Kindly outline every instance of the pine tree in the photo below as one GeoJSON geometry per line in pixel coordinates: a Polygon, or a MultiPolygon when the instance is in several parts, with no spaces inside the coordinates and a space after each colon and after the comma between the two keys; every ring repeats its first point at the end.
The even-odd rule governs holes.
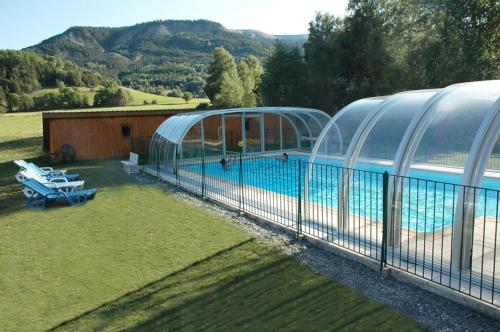
{"type": "MultiPolygon", "coordinates": [[[[221,93],[222,87],[222,81],[224,73],[228,73],[229,77],[234,80],[234,75],[238,76],[237,75],[237,70],[234,58],[229,52],[222,47],[216,47],[213,53],[213,59],[210,63],[208,70],[208,76],[204,90],[211,102],[215,104],[216,96],[221,93]]],[[[236,82],[232,82],[233,84],[236,82]]]]}
{"type": "Polygon", "coordinates": [[[233,70],[230,70],[222,74],[221,83],[220,93],[216,94],[213,104],[217,107],[240,107],[242,103],[243,89],[241,82],[235,67],[233,70]]]}
{"type": "Polygon", "coordinates": [[[254,56],[249,56],[241,61],[238,65],[238,72],[241,82],[243,91],[242,102],[242,107],[253,107],[257,106],[258,102],[258,87],[259,87],[263,70],[259,60],[254,56]]]}

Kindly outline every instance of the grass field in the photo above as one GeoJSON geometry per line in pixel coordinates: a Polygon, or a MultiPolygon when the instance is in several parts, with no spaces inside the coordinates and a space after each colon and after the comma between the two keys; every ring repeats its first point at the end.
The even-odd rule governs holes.
{"type": "Polygon", "coordinates": [[[420,330],[413,321],[329,279],[315,273],[294,259],[251,238],[247,232],[223,218],[191,205],[154,185],[141,184],[122,173],[119,160],[77,162],[69,167],[70,171],[81,173],[88,187],[98,187],[97,197],[82,207],[52,206],[42,211],[35,212],[27,209],[18,184],[14,182],[15,167],[10,160],[17,158],[31,158],[42,165],[46,160],[40,156],[41,128],[40,115],[0,115],[0,267],[0,325],[2,331],[79,330],[221,330],[354,330],[405,331],[420,330]]]}
{"type": "MultiPolygon", "coordinates": [[[[127,106],[145,106],[146,108],[150,106],[165,109],[164,107],[171,107],[174,105],[178,108],[195,108],[200,103],[207,103],[210,101],[206,98],[193,98],[187,105],[183,98],[163,96],[151,94],[128,88],[124,88],[133,98],[132,102],[127,106]],[[149,104],[155,99],[158,105],[144,105],[144,100],[149,104]]],[[[77,87],[76,89],[83,95],[88,96],[91,103],[93,104],[94,97],[98,88],[93,89],[86,87],[77,87]]],[[[36,97],[51,93],[58,93],[58,88],[45,88],[28,94],[32,97],[36,97]]]]}

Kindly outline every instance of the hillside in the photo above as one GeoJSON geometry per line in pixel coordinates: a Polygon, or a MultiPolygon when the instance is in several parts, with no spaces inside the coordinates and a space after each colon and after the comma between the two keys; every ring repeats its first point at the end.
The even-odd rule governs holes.
{"type": "Polygon", "coordinates": [[[29,93],[38,90],[44,86],[56,86],[59,81],[69,86],[93,86],[105,84],[108,80],[101,75],[77,65],[70,61],[55,57],[34,52],[4,50],[0,50],[0,102],[4,94],[13,93],[20,94],[29,93]]]}
{"type": "MultiPolygon", "coordinates": [[[[142,109],[143,104],[145,109],[164,109],[164,106],[177,106],[179,108],[195,108],[200,103],[208,103],[210,100],[203,98],[193,98],[188,104],[181,98],[151,94],[139,91],[129,88],[123,88],[129,93],[133,99],[128,105],[120,107],[113,107],[117,109],[124,108],[128,109],[132,106],[141,106],[136,109],[142,109]],[[157,104],[152,104],[154,100],[157,104]]],[[[87,96],[90,104],[94,104],[94,96],[100,88],[77,87],[72,88],[76,90],[83,96],[87,96]]],[[[32,98],[43,96],[52,93],[58,93],[58,88],[44,88],[28,94],[32,98]]],[[[170,108],[172,107],[165,107],[170,108]]]]}
{"type": "Polygon", "coordinates": [[[73,27],[62,33],[29,48],[46,54],[65,57],[89,69],[120,79],[124,85],[141,89],[153,86],[160,86],[169,89],[179,88],[184,91],[189,91],[201,95],[204,84],[205,72],[214,48],[221,45],[238,58],[253,54],[262,59],[266,56],[275,40],[279,39],[284,43],[291,46],[301,45],[305,39],[304,35],[289,36],[275,36],[252,30],[228,30],[218,23],[205,20],[168,20],[143,23],[132,26],[112,28],[102,27],[73,27]]]}

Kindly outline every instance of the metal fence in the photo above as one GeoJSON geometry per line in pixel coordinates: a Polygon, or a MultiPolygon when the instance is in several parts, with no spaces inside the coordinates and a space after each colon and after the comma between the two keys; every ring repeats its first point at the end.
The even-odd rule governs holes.
{"type": "Polygon", "coordinates": [[[399,177],[384,173],[344,168],[327,164],[310,163],[300,159],[283,160],[277,157],[236,153],[211,153],[210,156],[177,162],[174,167],[167,168],[160,165],[146,165],[143,169],[148,173],[201,196],[230,206],[240,211],[281,225],[294,231],[299,235],[310,236],[364,256],[379,263],[381,267],[390,266],[496,306],[500,306],[497,272],[497,241],[499,190],[466,187],[454,184],[409,177],[399,177]]]}

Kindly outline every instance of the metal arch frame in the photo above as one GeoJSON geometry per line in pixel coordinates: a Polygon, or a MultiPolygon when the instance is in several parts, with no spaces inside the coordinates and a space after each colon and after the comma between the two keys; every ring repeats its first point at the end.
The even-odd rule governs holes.
{"type": "MultiPolygon", "coordinates": [[[[313,119],[313,121],[317,123],[319,128],[320,128],[320,132],[318,133],[321,133],[322,127],[322,126],[319,120],[314,116],[304,113],[301,113],[297,115],[302,118],[304,116],[306,116],[313,119]]],[[[304,120],[305,122],[305,119],[304,120]]]]}
{"type": "Polygon", "coordinates": [[[438,114],[432,111],[434,104],[452,92],[458,87],[462,86],[464,83],[449,86],[436,93],[423,105],[421,110],[413,119],[406,130],[395,156],[393,167],[393,174],[397,176],[406,176],[409,169],[409,162],[411,162],[416,151],[417,145],[421,140],[432,121],[438,114]]]}
{"type": "Polygon", "coordinates": [[[402,202],[400,201],[401,193],[401,182],[408,173],[411,161],[416,153],[416,149],[432,121],[438,114],[438,112],[433,111],[433,106],[440,100],[466,83],[461,83],[446,87],[432,96],[422,107],[421,111],[416,114],[408,126],[398,148],[393,164],[392,173],[394,176],[389,177],[388,196],[388,206],[387,217],[389,224],[388,244],[391,246],[397,246],[400,240],[401,219],[400,221],[402,202]]]}
{"type": "Polygon", "coordinates": [[[283,119],[286,119],[290,125],[291,125],[294,130],[296,136],[297,144],[297,149],[299,149],[300,145],[300,133],[294,122],[290,119],[288,115],[282,114],[277,114],[280,118],[280,149],[283,150],[283,145],[284,147],[283,140],[283,119]]]}
{"type": "MultiPolygon", "coordinates": [[[[211,111],[202,113],[198,113],[196,118],[192,120],[182,128],[177,129],[180,130],[184,130],[184,132],[175,143],[179,144],[183,142],[184,137],[192,126],[198,121],[213,115],[223,114],[242,113],[268,113],[280,115],[290,115],[288,114],[296,115],[293,113],[299,113],[305,111],[313,111],[322,112],[318,110],[306,109],[296,108],[298,109],[274,108],[242,108],[238,109],[232,109],[211,111]]],[[[289,116],[288,119],[292,124],[293,126],[295,125],[294,121],[290,121],[289,116]]],[[[185,114],[184,116],[191,116],[196,114],[185,114]]]]}
{"type": "MultiPolygon", "coordinates": [[[[413,90],[401,92],[392,95],[379,104],[378,107],[368,114],[358,128],[353,137],[350,144],[344,160],[344,168],[350,169],[354,168],[360,153],[368,137],[381,118],[389,111],[392,104],[399,101],[406,96],[415,95],[434,92],[435,93],[426,100],[430,100],[435,94],[439,92],[439,89],[432,90],[428,89],[426,90],[413,90]]],[[[413,119],[413,117],[411,117],[410,124],[413,119]]],[[[421,106],[424,107],[425,103],[421,106]]]]}
{"type": "MultiPolygon", "coordinates": [[[[360,132],[360,128],[369,116],[392,98],[392,97],[380,99],[382,97],[367,98],[361,99],[348,105],[339,111],[330,121],[318,138],[309,160],[309,164],[306,171],[305,186],[304,192],[305,192],[305,199],[306,203],[309,191],[310,171],[309,167],[316,157],[321,144],[327,134],[334,124],[340,139],[340,148],[342,153],[343,145],[342,136],[339,128],[336,122],[344,114],[350,111],[351,109],[364,101],[376,99],[381,100],[379,104],[369,110],[366,116],[357,128],[349,144],[348,150],[344,159],[344,164],[348,156],[349,152],[352,148],[354,140],[360,132]]],[[[339,189],[339,202],[342,202],[340,211],[339,212],[340,214],[338,222],[339,226],[343,228],[345,224],[344,220],[348,210],[348,194],[349,180],[346,180],[348,186],[343,186],[342,190],[339,189]]],[[[350,171],[343,174],[345,175],[344,179],[348,178],[350,171]]],[[[344,173],[347,168],[343,168],[344,173]]]]}
{"type": "MultiPolygon", "coordinates": [[[[291,113],[287,115],[293,115],[293,117],[297,118],[304,126],[309,134],[309,136],[312,140],[312,133],[310,128],[307,124],[304,119],[302,119],[299,115],[291,113]]],[[[302,148],[301,144],[302,134],[299,130],[299,139],[298,144],[299,148],[297,149],[301,149],[302,148]]],[[[313,146],[312,141],[311,139],[311,149],[312,151],[313,146]]]]}
{"type": "MultiPolygon", "coordinates": [[[[352,139],[345,157],[343,166],[346,171],[347,169],[347,175],[350,176],[350,170],[355,168],[356,162],[358,161],[359,155],[369,136],[373,129],[384,115],[390,110],[392,105],[396,103],[406,96],[423,93],[429,93],[433,90],[413,90],[411,91],[406,91],[394,94],[379,104],[378,107],[368,114],[359,126],[352,139]]],[[[349,202],[348,197],[350,181],[347,181],[347,186],[345,186],[342,195],[344,209],[342,215],[343,219],[347,215],[349,202]]],[[[428,100],[432,98],[438,91],[430,96],[428,100]]],[[[412,117],[408,126],[409,127],[414,117],[412,117]]]]}
{"type": "Polygon", "coordinates": [[[403,94],[407,92],[402,92],[393,95],[386,99],[381,102],[377,107],[370,111],[358,127],[350,143],[344,159],[343,168],[350,169],[354,168],[355,163],[359,155],[361,149],[365,142],[367,137],[380,118],[384,115],[387,109],[386,106],[403,94]]]}
{"type": "Polygon", "coordinates": [[[483,120],[475,137],[466,162],[462,179],[462,185],[464,189],[459,192],[455,209],[455,222],[453,225],[453,233],[452,252],[459,253],[453,256],[452,263],[452,267],[456,272],[463,268],[470,268],[470,258],[473,242],[473,226],[474,210],[473,206],[475,197],[473,188],[480,186],[484,174],[486,170],[488,160],[492,153],[494,147],[500,134],[500,96],[483,120]]]}
{"type": "Polygon", "coordinates": [[[339,195],[338,200],[342,203],[338,223],[343,228],[348,224],[349,206],[350,179],[353,174],[352,170],[359,155],[361,149],[367,137],[377,122],[385,112],[387,106],[399,96],[403,93],[399,93],[394,95],[393,95],[383,101],[369,112],[357,128],[353,137],[352,138],[345,156],[343,164],[343,176],[345,185],[342,186],[342,190],[339,190],[339,195]]]}
{"type": "MultiPolygon", "coordinates": [[[[355,106],[365,100],[367,98],[352,102],[343,108],[332,117],[323,129],[318,137],[314,146],[311,152],[306,170],[304,184],[304,200],[306,207],[308,203],[309,191],[309,185],[311,173],[310,166],[314,161],[316,157],[321,144],[327,134],[330,130],[332,126],[334,126],[340,139],[340,148],[342,153],[343,142],[341,132],[336,122],[342,115],[346,113],[355,106]]],[[[306,218],[307,217],[308,209],[305,209],[306,218]]]]}
{"type": "MultiPolygon", "coordinates": [[[[324,127],[325,126],[322,126],[320,122],[315,116],[307,114],[308,113],[301,113],[297,115],[297,116],[301,118],[306,117],[312,118],[314,122],[318,125],[319,131],[318,136],[321,134],[322,130],[324,127]]],[[[311,145],[312,143],[311,150],[311,152],[314,147],[315,142],[313,142],[314,138],[316,135],[312,135],[312,130],[310,135],[311,139],[311,145]]],[[[317,139],[318,137],[316,137],[316,141],[317,139]]],[[[311,127],[310,125],[309,127],[311,127]]],[[[305,122],[305,119],[304,120],[305,122]]]]}

